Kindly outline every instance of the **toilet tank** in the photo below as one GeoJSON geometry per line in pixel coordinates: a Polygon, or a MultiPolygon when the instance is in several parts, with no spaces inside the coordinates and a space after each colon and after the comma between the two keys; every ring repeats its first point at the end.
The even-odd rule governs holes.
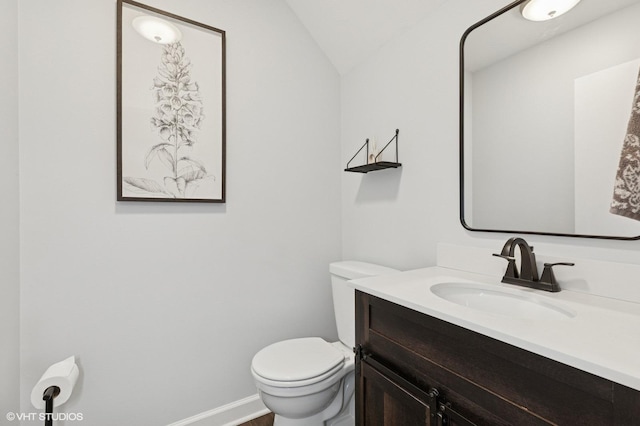
{"type": "Polygon", "coordinates": [[[399,272],[398,270],[374,264],[356,261],[342,261],[330,263],[330,269],[335,317],[338,332],[339,340],[349,348],[355,347],[355,290],[346,285],[347,281],[354,279],[382,275],[399,272]]]}

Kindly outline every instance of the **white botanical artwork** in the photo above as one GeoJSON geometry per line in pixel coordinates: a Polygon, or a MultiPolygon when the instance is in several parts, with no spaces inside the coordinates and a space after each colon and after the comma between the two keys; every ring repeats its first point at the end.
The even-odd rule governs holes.
{"type": "Polygon", "coordinates": [[[165,45],[162,54],[162,63],[158,69],[158,76],[153,79],[153,93],[155,104],[155,114],[151,119],[152,128],[156,131],[162,141],[152,147],[143,159],[147,170],[151,162],[155,160],[161,162],[170,174],[164,177],[163,182],[158,182],[152,179],[137,177],[123,177],[124,182],[143,192],[163,194],[177,198],[184,198],[189,190],[197,188],[200,181],[204,179],[215,179],[215,176],[208,174],[204,164],[197,159],[191,157],[189,151],[196,142],[200,126],[204,116],[197,82],[192,82],[190,76],[190,63],[181,44],[179,42],[165,45]]]}
{"type": "Polygon", "coordinates": [[[173,14],[171,20],[165,17],[148,16],[150,11],[159,12],[155,9],[144,10],[136,2],[136,7],[122,4],[122,12],[120,53],[119,156],[119,185],[118,200],[140,200],[224,202],[224,32],[206,27],[207,32],[191,21],[183,25],[173,14]],[[137,33],[129,23],[141,18],[146,18],[174,28],[179,37],[169,43],[158,36],[137,33]]]}

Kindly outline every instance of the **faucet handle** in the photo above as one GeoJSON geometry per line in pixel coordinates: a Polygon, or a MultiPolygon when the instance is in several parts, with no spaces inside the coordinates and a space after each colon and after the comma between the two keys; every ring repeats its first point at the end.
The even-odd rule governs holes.
{"type": "Polygon", "coordinates": [[[515,261],[516,258],[513,256],[505,255],[503,254],[493,253],[493,257],[494,256],[506,259],[509,261],[515,261]]]}
{"type": "Polygon", "coordinates": [[[558,262],[556,263],[544,263],[544,269],[541,277],[539,282],[549,284],[551,287],[551,291],[556,292],[561,290],[555,278],[552,267],[557,266],[574,266],[575,264],[571,262],[558,262]]]}
{"type": "Polygon", "coordinates": [[[518,278],[519,275],[516,266],[516,257],[503,254],[501,254],[493,253],[493,256],[499,257],[504,259],[508,261],[508,263],[506,271],[503,278],[518,278]]]}

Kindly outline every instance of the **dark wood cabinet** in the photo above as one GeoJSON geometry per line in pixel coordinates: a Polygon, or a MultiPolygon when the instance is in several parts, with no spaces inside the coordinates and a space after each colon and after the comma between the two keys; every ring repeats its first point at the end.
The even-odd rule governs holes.
{"type": "Polygon", "coordinates": [[[363,388],[364,404],[367,408],[364,412],[363,424],[372,426],[419,425],[430,425],[430,412],[429,402],[431,398],[427,395],[423,395],[422,391],[412,393],[412,388],[407,386],[392,375],[386,374],[365,361],[361,366],[361,376],[363,388]]]}
{"type": "Polygon", "coordinates": [[[586,372],[370,295],[356,291],[356,340],[357,348],[356,375],[356,423],[360,426],[418,425],[586,425],[640,425],[640,392],[586,372]]]}

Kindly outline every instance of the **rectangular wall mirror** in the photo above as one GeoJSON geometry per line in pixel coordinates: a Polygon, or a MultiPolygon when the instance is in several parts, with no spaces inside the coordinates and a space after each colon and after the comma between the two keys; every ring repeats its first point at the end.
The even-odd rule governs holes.
{"type": "Polygon", "coordinates": [[[632,110],[640,66],[640,0],[583,0],[562,16],[539,22],[525,19],[521,11],[527,0],[518,0],[474,25],[463,35],[460,46],[460,219],[466,229],[479,231],[520,233],[618,239],[640,239],[640,221],[610,213],[619,162],[632,110]]]}

